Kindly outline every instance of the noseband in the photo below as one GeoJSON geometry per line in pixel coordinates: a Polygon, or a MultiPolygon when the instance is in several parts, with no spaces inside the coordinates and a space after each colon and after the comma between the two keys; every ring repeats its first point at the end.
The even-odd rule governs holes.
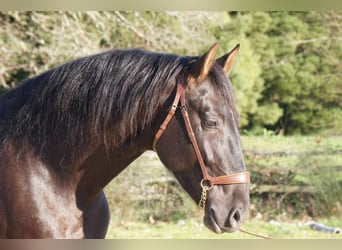
{"type": "Polygon", "coordinates": [[[237,173],[215,177],[210,176],[208,173],[202,156],[194,134],[186,107],[185,96],[185,90],[184,77],[180,77],[180,79],[177,84],[177,89],[175,97],[170,110],[166,118],[155,135],[154,140],[152,145],[155,152],[156,150],[156,146],[160,138],[166,129],[169,123],[179,108],[185,123],[187,133],[189,137],[195,152],[198,161],[203,175],[203,178],[201,182],[202,192],[201,200],[199,206],[203,208],[205,207],[207,192],[209,190],[215,185],[247,184],[251,183],[250,182],[250,176],[249,172],[245,172],[237,173]]]}

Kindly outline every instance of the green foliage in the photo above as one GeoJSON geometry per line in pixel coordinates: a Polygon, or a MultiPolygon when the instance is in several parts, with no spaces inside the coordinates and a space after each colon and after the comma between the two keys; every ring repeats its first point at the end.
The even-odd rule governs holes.
{"type": "Polygon", "coordinates": [[[228,14],[230,18],[229,23],[218,32],[214,32],[219,39],[226,41],[228,34],[237,39],[243,44],[240,57],[240,61],[232,76],[233,82],[236,88],[238,104],[242,119],[241,126],[246,129],[258,129],[264,127],[271,129],[279,133],[313,133],[330,128],[335,128],[334,133],[340,133],[337,128],[341,127],[341,100],[342,96],[341,87],[341,65],[340,61],[342,50],[341,42],[342,36],[341,23],[337,21],[342,19],[342,13],[338,12],[321,13],[310,12],[234,12],[228,14]]]}
{"type": "MultiPolygon", "coordinates": [[[[264,55],[260,50],[260,46],[255,47],[256,53],[260,53],[263,64],[262,77],[265,82],[262,97],[259,101],[260,107],[271,102],[281,108],[282,112],[276,112],[274,119],[279,118],[277,122],[270,123],[256,115],[250,119],[253,125],[263,126],[287,133],[312,133],[322,129],[337,125],[341,127],[340,121],[336,120],[336,113],[325,112],[333,107],[341,109],[341,83],[340,72],[335,69],[341,64],[337,62],[338,55],[333,52],[340,53],[342,48],[340,42],[337,46],[334,36],[342,37],[342,33],[327,29],[322,21],[322,14],[313,12],[269,12],[271,22],[267,30],[263,30],[268,36],[266,48],[261,48],[274,51],[264,55]],[[335,94],[331,95],[333,89],[335,94]]],[[[259,44],[259,36],[251,36],[250,39],[256,40],[252,44],[259,44]]],[[[259,14],[254,13],[256,20],[259,14]]]]}

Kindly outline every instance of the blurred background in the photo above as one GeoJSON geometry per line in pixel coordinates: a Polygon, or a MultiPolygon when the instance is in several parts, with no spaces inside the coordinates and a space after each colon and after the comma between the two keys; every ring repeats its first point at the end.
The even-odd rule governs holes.
{"type": "MultiPolygon", "coordinates": [[[[250,220],[245,224],[245,229],[279,238],[341,238],[341,234],[334,234],[312,229],[309,222],[315,221],[335,228],[342,227],[342,20],[342,12],[223,12],[177,12],[173,11],[153,12],[32,12],[0,11],[0,93],[14,87],[22,80],[38,74],[66,61],[111,49],[141,48],[160,52],[184,55],[200,55],[217,40],[222,41],[217,55],[223,55],[238,43],[242,46],[230,76],[234,88],[238,110],[240,114],[240,128],[247,167],[252,175],[250,220]]],[[[108,238],[246,238],[240,233],[215,236],[202,225],[202,212],[181,188],[175,179],[162,165],[153,152],[146,152],[112,182],[105,190],[112,210],[112,216],[108,238]]]]}

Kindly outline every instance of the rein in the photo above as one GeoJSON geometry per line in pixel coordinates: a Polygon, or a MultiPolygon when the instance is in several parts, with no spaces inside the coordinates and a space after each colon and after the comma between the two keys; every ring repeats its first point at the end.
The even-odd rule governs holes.
{"type": "Polygon", "coordinates": [[[263,239],[272,239],[271,237],[258,234],[249,232],[241,229],[238,230],[241,232],[249,235],[263,239]]]}
{"type": "Polygon", "coordinates": [[[185,84],[182,78],[177,84],[177,88],[175,97],[169,112],[163,123],[161,125],[155,136],[152,146],[155,152],[156,150],[156,146],[160,138],[166,129],[169,123],[179,108],[185,123],[187,133],[189,137],[193,147],[202,172],[203,178],[200,184],[202,188],[202,192],[201,199],[198,205],[202,208],[205,209],[206,200],[207,196],[207,192],[212,189],[214,185],[246,184],[250,184],[250,176],[249,172],[234,173],[234,174],[218,176],[219,177],[213,177],[208,174],[206,167],[190,122],[189,116],[186,108],[185,93],[185,84]]]}

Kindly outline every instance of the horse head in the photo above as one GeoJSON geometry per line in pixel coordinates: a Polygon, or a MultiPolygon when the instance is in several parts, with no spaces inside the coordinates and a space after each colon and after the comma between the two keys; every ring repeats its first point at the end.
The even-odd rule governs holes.
{"type": "Polygon", "coordinates": [[[204,222],[207,227],[216,233],[231,232],[238,230],[241,224],[247,219],[249,212],[249,175],[246,171],[238,127],[238,117],[234,103],[232,89],[228,75],[239,49],[239,45],[225,55],[216,60],[216,53],[219,43],[215,43],[208,51],[201,56],[189,61],[179,76],[176,96],[170,112],[155,137],[154,147],[159,157],[166,167],[172,171],[182,186],[192,198],[205,209],[204,222]]]}

